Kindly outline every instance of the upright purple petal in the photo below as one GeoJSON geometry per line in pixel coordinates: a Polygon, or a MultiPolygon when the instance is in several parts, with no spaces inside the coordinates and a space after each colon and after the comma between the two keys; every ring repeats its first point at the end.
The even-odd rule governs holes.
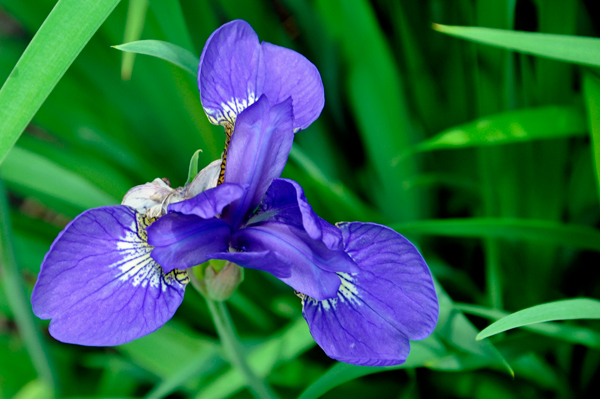
{"type": "Polygon", "coordinates": [[[405,361],[410,349],[409,339],[417,340],[427,337],[434,329],[438,315],[438,302],[430,272],[424,260],[414,246],[402,236],[389,228],[375,224],[354,222],[339,224],[343,234],[345,250],[359,267],[358,273],[338,273],[341,284],[336,298],[324,301],[308,298],[303,299],[303,313],[314,339],[331,358],[358,365],[381,366],[400,364],[405,361]]]}
{"type": "Polygon", "coordinates": [[[159,219],[148,228],[148,243],[154,247],[151,254],[153,259],[162,265],[164,270],[168,272],[174,269],[184,269],[198,265],[207,261],[210,254],[227,250],[231,230],[229,224],[219,218],[204,219],[195,215],[186,215],[175,212],[170,212],[159,219]]]}
{"type": "Polygon", "coordinates": [[[265,69],[265,81],[263,91],[273,105],[291,97],[293,98],[294,132],[307,128],[312,122],[318,118],[324,106],[324,90],[320,75],[316,67],[302,55],[292,50],[275,45],[264,41],[261,45],[265,69]]]}
{"type": "Polygon", "coordinates": [[[186,272],[176,271],[165,274],[160,266],[150,256],[151,247],[146,241],[145,228],[149,222],[143,216],[127,206],[109,206],[86,211],[73,220],[56,239],[44,259],[32,296],[33,311],[41,319],[51,319],[50,334],[62,342],[93,346],[106,346],[119,345],[153,332],[171,318],[183,300],[184,290],[188,280],[186,272]]]}
{"type": "Polygon", "coordinates": [[[233,202],[224,213],[223,218],[231,223],[236,230],[246,218],[258,205],[274,178],[279,177],[286,163],[293,141],[291,98],[272,107],[264,95],[259,100],[240,114],[236,123],[229,148],[225,173],[225,182],[247,186],[245,193],[241,198],[233,202]]]}
{"type": "Polygon", "coordinates": [[[262,91],[264,72],[259,73],[261,62],[261,48],[256,34],[249,24],[241,20],[235,20],[222,26],[211,35],[204,48],[201,56],[199,66],[198,83],[202,105],[211,123],[216,124],[235,123],[237,115],[259,98],[262,91]]]}
{"type": "Polygon", "coordinates": [[[169,212],[177,212],[189,215],[195,215],[205,219],[210,219],[221,213],[227,205],[243,196],[245,191],[245,187],[241,185],[228,183],[224,183],[216,187],[212,188],[200,193],[194,197],[184,201],[171,204],[167,208],[169,212]]]}
{"type": "MultiPolygon", "coordinates": [[[[354,262],[342,251],[332,251],[321,241],[311,239],[304,230],[293,226],[278,222],[265,222],[258,225],[244,228],[234,234],[231,241],[231,247],[243,252],[262,252],[269,251],[275,253],[281,259],[285,259],[285,263],[291,272],[289,277],[276,276],[296,290],[312,297],[320,299],[332,298],[336,296],[340,285],[340,279],[334,272],[354,273],[358,270],[354,262]]],[[[265,261],[263,267],[255,266],[254,268],[270,272],[273,267],[281,269],[285,268],[274,260],[265,261]]]]}
{"type": "Polygon", "coordinates": [[[255,102],[263,94],[267,95],[272,106],[289,98],[293,98],[294,132],[307,128],[320,114],[324,105],[324,91],[320,75],[316,67],[302,55],[294,51],[265,42],[260,44],[257,36],[249,24],[241,20],[236,20],[223,25],[210,36],[201,55],[199,66],[198,82],[202,104],[209,119],[213,124],[229,124],[234,125],[237,117],[243,110],[255,102]]]}
{"type": "Polygon", "coordinates": [[[307,201],[302,188],[298,183],[292,180],[278,178],[273,181],[262,200],[257,211],[248,222],[247,225],[256,224],[265,221],[277,221],[300,228],[305,230],[309,237],[315,240],[321,240],[332,250],[342,250],[342,235],[339,229],[320,218],[312,209],[310,205],[307,201]]]}

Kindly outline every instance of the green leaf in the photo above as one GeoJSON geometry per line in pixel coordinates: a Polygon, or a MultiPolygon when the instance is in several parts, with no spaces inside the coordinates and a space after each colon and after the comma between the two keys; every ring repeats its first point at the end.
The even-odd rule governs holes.
{"type": "Polygon", "coordinates": [[[107,205],[118,204],[120,201],[99,188],[81,176],[37,154],[18,147],[14,147],[0,168],[0,175],[7,181],[29,191],[42,193],[61,200],[83,210],[85,209],[107,205]]]}
{"type": "Polygon", "coordinates": [[[584,77],[584,94],[586,102],[588,115],[589,127],[591,135],[592,146],[595,166],[597,187],[600,193],[600,79],[588,73],[584,77]]]}
{"type": "Polygon", "coordinates": [[[0,164],[2,162],[36,112],[75,58],[120,0],[61,0],[56,5],[23,54],[0,91],[0,164]]]}
{"type": "Polygon", "coordinates": [[[370,208],[352,191],[341,182],[332,180],[327,176],[323,172],[298,145],[293,144],[289,157],[293,161],[313,180],[321,191],[346,210],[347,210],[349,215],[354,216],[354,221],[358,218],[364,218],[372,220],[376,220],[381,218],[375,211],[370,208]]]}
{"type": "Polygon", "coordinates": [[[332,389],[345,383],[364,376],[387,371],[424,366],[428,361],[438,357],[424,341],[411,343],[411,351],[405,363],[399,366],[383,367],[376,367],[358,366],[339,362],[334,365],[313,383],[300,395],[298,399],[315,399],[320,397],[332,389]]]}
{"type": "MultiPolygon", "coordinates": [[[[294,359],[311,347],[315,345],[314,341],[303,318],[299,318],[293,322],[286,328],[284,332],[276,334],[268,338],[266,342],[262,344],[252,351],[247,357],[248,363],[252,370],[260,377],[266,378],[278,363],[284,363],[294,359]]],[[[221,375],[209,384],[203,387],[201,391],[196,395],[195,399],[221,399],[230,397],[245,386],[246,382],[244,376],[236,369],[232,369],[221,375]]]]}
{"type": "Polygon", "coordinates": [[[434,278],[439,304],[439,316],[434,334],[441,340],[450,344],[454,351],[444,354],[440,352],[438,357],[427,362],[426,367],[439,370],[448,370],[459,371],[465,369],[474,369],[489,366],[501,367],[505,369],[514,377],[514,372],[505,358],[490,341],[476,341],[477,330],[464,314],[455,310],[453,301],[434,278]]]}
{"type": "MultiPolygon", "coordinates": [[[[148,6],[148,0],[129,0],[129,4],[126,21],[123,41],[126,43],[139,40],[142,34],[148,6]]],[[[121,68],[121,78],[124,80],[130,80],[135,60],[135,53],[127,52],[123,54],[121,68]]]]}
{"type": "MultiPolygon", "coordinates": [[[[524,329],[535,333],[556,339],[597,349],[600,349],[600,333],[585,327],[575,326],[558,323],[547,322],[527,326],[523,326],[524,329]]],[[[498,320],[509,315],[506,311],[474,305],[466,304],[455,304],[454,307],[462,312],[494,320],[498,320]]]]}
{"type": "Polygon", "coordinates": [[[181,47],[171,43],[157,40],[142,40],[114,46],[113,47],[122,51],[144,54],[160,58],[172,63],[178,66],[194,76],[197,76],[199,58],[194,55],[189,51],[181,47]]]}
{"type": "Polygon", "coordinates": [[[600,319],[600,301],[586,298],[578,298],[558,301],[539,305],[516,312],[503,318],[492,324],[480,332],[477,336],[477,341],[507,330],[532,324],[556,320],[589,319],[600,319]]]}
{"type": "Polygon", "coordinates": [[[185,373],[191,368],[198,364],[198,359],[202,359],[206,362],[215,365],[215,356],[219,355],[218,345],[209,338],[194,333],[184,326],[172,321],[153,333],[123,345],[116,347],[119,351],[128,355],[135,364],[159,376],[164,380],[170,380],[174,379],[183,384],[188,381],[180,381],[176,375],[180,373],[185,373]]]}
{"type": "Polygon", "coordinates": [[[0,179],[0,272],[9,304],[30,357],[40,379],[40,385],[50,391],[57,389],[58,381],[56,376],[42,336],[38,330],[32,313],[28,296],[25,289],[23,278],[16,262],[13,250],[13,244],[11,222],[9,218],[10,213],[3,182],[0,179]]]}
{"type": "Polygon", "coordinates": [[[442,33],[472,41],[519,52],[553,59],[577,64],[600,67],[600,39],[589,37],[516,31],[477,27],[453,26],[433,24],[433,29],[442,33]]]}
{"type": "Polygon", "coordinates": [[[198,160],[199,154],[203,151],[199,148],[193,155],[190,161],[188,176],[186,183],[191,183],[198,173],[198,160]]]}
{"type": "MultiPolygon", "coordinates": [[[[182,8],[179,0],[166,1],[162,0],[156,1],[150,1],[150,6],[157,21],[168,41],[187,49],[192,50],[194,47],[188,30],[186,24],[182,8]]],[[[200,21],[194,20],[197,24],[200,21]]]]}
{"type": "MultiPolygon", "coordinates": [[[[583,134],[587,131],[586,121],[582,112],[577,107],[557,106],[548,106],[539,108],[527,109],[502,113],[483,118],[448,129],[423,142],[409,149],[406,154],[423,151],[429,151],[439,149],[461,148],[470,147],[506,144],[517,142],[564,137],[583,134]]],[[[394,165],[402,157],[400,156],[393,161],[394,165]]]]}
{"type": "Polygon", "coordinates": [[[455,237],[492,238],[502,238],[510,240],[528,240],[552,243],[576,248],[600,251],[600,231],[590,227],[581,225],[556,223],[551,221],[505,218],[471,218],[467,219],[448,219],[424,220],[401,224],[394,224],[389,226],[402,234],[419,234],[455,237]]]}

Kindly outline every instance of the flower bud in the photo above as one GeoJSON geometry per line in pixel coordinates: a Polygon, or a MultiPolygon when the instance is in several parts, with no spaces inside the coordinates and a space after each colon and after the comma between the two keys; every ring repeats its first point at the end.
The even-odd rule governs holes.
{"type": "Polygon", "coordinates": [[[194,287],[203,295],[207,298],[214,301],[225,301],[231,297],[239,284],[243,281],[243,269],[238,265],[228,261],[220,260],[211,260],[193,268],[194,277],[192,280],[194,287]]]}

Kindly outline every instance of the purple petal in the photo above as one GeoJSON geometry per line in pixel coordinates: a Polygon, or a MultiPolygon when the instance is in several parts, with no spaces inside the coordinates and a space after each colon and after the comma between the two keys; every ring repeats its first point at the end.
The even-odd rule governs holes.
{"type": "Polygon", "coordinates": [[[229,148],[225,173],[225,181],[229,183],[236,183],[247,187],[245,194],[238,200],[233,202],[225,212],[223,218],[232,224],[235,229],[239,227],[245,219],[258,205],[274,178],[279,177],[286,163],[293,140],[291,98],[270,108],[267,97],[262,96],[258,101],[240,114],[236,123],[229,148]]]}
{"type": "Polygon", "coordinates": [[[337,298],[324,301],[307,298],[303,301],[303,312],[315,340],[331,358],[358,365],[383,366],[400,364],[405,361],[410,349],[409,340],[423,339],[433,331],[438,318],[438,302],[430,273],[424,260],[414,246],[402,236],[389,228],[374,223],[340,223],[346,252],[358,265],[360,271],[354,274],[338,273],[341,283],[337,298]]]}
{"type": "Polygon", "coordinates": [[[302,188],[298,183],[292,180],[279,178],[274,180],[264,196],[258,209],[255,215],[249,220],[248,225],[254,224],[266,221],[278,221],[305,230],[309,237],[315,240],[322,240],[331,250],[338,250],[342,249],[342,235],[340,230],[334,226],[328,223],[315,214],[310,205],[307,201],[302,188]]]}
{"type": "MultiPolygon", "coordinates": [[[[289,277],[278,277],[284,282],[300,292],[315,298],[322,299],[336,297],[340,282],[339,277],[334,273],[338,271],[350,273],[358,271],[353,261],[342,251],[333,251],[326,247],[323,242],[311,239],[304,230],[278,222],[266,222],[257,226],[247,227],[240,230],[232,238],[231,246],[239,251],[248,252],[259,252],[270,251],[276,253],[278,257],[284,258],[291,271],[289,277]]],[[[274,266],[265,260],[264,266],[255,268],[267,271],[274,266]]]]}
{"type": "Polygon", "coordinates": [[[152,258],[162,265],[166,272],[176,269],[184,269],[204,263],[209,259],[208,255],[227,250],[230,233],[230,227],[224,220],[215,218],[205,219],[195,215],[186,215],[179,213],[171,212],[154,222],[148,229],[148,243],[155,247],[152,251],[152,258]]]}
{"type": "Polygon", "coordinates": [[[209,120],[214,124],[235,124],[236,118],[243,110],[252,104],[263,94],[267,95],[272,106],[290,97],[293,99],[294,131],[305,129],[320,115],[324,105],[324,91],[320,75],[316,67],[302,55],[294,51],[265,42],[261,45],[256,34],[247,22],[240,20],[235,20],[224,25],[215,31],[209,38],[204,48],[200,59],[198,79],[201,101],[209,120]]]}
{"type": "Polygon", "coordinates": [[[198,83],[202,105],[211,123],[216,124],[234,124],[238,114],[260,97],[262,85],[261,79],[264,79],[264,71],[259,74],[261,59],[261,48],[256,34],[247,22],[239,20],[235,20],[220,27],[209,38],[204,48],[200,59],[198,79],[198,83]]]}
{"type": "Polygon", "coordinates": [[[265,69],[265,80],[263,92],[269,99],[272,104],[276,104],[292,96],[293,101],[294,127],[295,132],[306,128],[319,117],[324,105],[324,90],[320,75],[316,67],[302,55],[292,50],[275,45],[264,41],[261,45],[265,69]]]}
{"type": "Polygon", "coordinates": [[[290,277],[291,273],[291,265],[289,260],[274,252],[266,250],[268,251],[256,252],[228,252],[216,253],[210,256],[210,258],[217,259],[227,260],[245,268],[255,269],[268,272],[279,278],[283,278],[290,277]]]}
{"type": "Polygon", "coordinates": [[[168,212],[177,212],[188,215],[195,215],[205,219],[209,219],[214,217],[222,212],[224,208],[232,202],[242,197],[245,191],[243,186],[237,184],[225,183],[200,193],[191,199],[168,205],[168,212]]]}
{"type": "Polygon", "coordinates": [[[182,301],[188,279],[186,272],[177,271],[165,274],[162,269],[150,256],[151,247],[147,244],[145,231],[146,219],[128,206],[109,206],[86,211],[73,220],[56,239],[44,259],[32,296],[33,311],[40,318],[51,319],[50,334],[62,342],[93,346],[106,346],[119,345],[153,332],[171,318],[182,301]]]}

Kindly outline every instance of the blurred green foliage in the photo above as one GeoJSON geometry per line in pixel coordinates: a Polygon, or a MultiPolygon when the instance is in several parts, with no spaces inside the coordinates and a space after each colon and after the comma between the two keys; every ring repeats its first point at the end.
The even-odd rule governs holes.
{"type": "MultiPolygon", "coordinates": [[[[119,51],[110,47],[138,39],[167,41],[198,55],[212,30],[236,17],[248,21],[263,40],[300,51],[319,68],[325,86],[326,106],[319,120],[298,136],[284,175],[301,183],[312,206],[324,219],[376,221],[393,227],[417,242],[437,281],[441,309],[438,327],[432,336],[414,344],[407,364],[390,368],[367,368],[335,363],[315,345],[301,316],[300,302],[288,286],[261,272],[247,271],[245,281],[228,304],[254,373],[267,379],[281,398],[404,398],[431,397],[448,398],[595,397],[600,389],[600,326],[596,306],[586,310],[586,319],[527,325],[477,341],[477,334],[495,320],[538,304],[577,297],[600,298],[600,212],[598,192],[600,171],[600,78],[591,55],[582,66],[567,63],[599,46],[600,39],[541,41],[539,35],[513,34],[512,30],[595,37],[600,35],[600,6],[592,0],[244,0],[200,0],[60,1],[48,23],[40,30],[56,0],[0,0],[0,80],[4,83],[38,30],[36,41],[0,94],[1,179],[0,302],[0,398],[161,398],[248,398],[243,376],[226,361],[203,298],[191,289],[171,323],[149,336],[115,348],[89,348],[58,343],[47,334],[47,322],[34,318],[27,301],[46,250],[68,221],[87,208],[118,203],[129,187],[167,176],[175,187],[185,184],[190,158],[198,148],[200,167],[220,156],[224,141],[222,128],[209,125],[200,103],[195,79],[185,70],[158,58],[119,51]],[[474,41],[467,41],[432,30],[432,22],[449,26],[439,30],[474,41]],[[498,28],[509,32],[466,29],[451,26],[498,28]],[[475,43],[488,42],[491,34],[497,48],[475,43]],[[6,153],[26,125],[15,147],[6,153]]],[[[549,308],[554,318],[529,310],[530,321],[555,320],[582,313],[582,301],[568,301],[570,308],[549,308]]]]}

